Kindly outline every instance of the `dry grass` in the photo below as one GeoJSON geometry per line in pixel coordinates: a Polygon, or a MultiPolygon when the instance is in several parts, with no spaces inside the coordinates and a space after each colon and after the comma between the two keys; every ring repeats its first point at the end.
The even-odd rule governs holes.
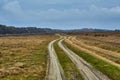
{"type": "Polygon", "coordinates": [[[3,80],[36,80],[41,79],[39,80],[44,80],[45,75],[46,71],[46,67],[47,57],[46,53],[47,47],[48,42],[56,38],[54,35],[30,35],[26,36],[12,36],[4,37],[0,37],[0,80],[2,79],[3,80]]]}
{"type": "Polygon", "coordinates": [[[119,68],[108,62],[104,59],[100,58],[98,58],[98,57],[91,54],[87,52],[81,50],[81,49],[70,42],[69,41],[65,41],[64,43],[67,47],[73,51],[78,55],[88,62],[89,63],[95,68],[100,71],[106,75],[112,80],[119,80],[120,78],[120,68],[119,68]]]}
{"type": "Polygon", "coordinates": [[[96,53],[93,55],[97,55],[96,54],[105,58],[119,65],[120,63],[120,35],[119,37],[120,33],[120,32],[103,32],[99,33],[101,32],[97,33],[98,32],[94,33],[83,33],[85,34],[81,33],[82,34],[70,35],[72,36],[68,38],[74,43],[72,44],[75,44],[81,47],[82,48],[86,49],[85,51],[91,52],[92,53],[96,53]]]}
{"type": "MultiPolygon", "coordinates": [[[[97,47],[100,47],[100,48],[107,49],[107,50],[113,51],[118,53],[120,53],[120,36],[115,36],[119,34],[114,34],[114,35],[107,35],[107,36],[94,36],[92,35],[92,36],[85,36],[85,35],[80,36],[78,34],[77,39],[79,39],[82,40],[85,43],[89,45],[92,45],[92,46],[97,46],[97,47]]],[[[120,33],[119,33],[120,34],[120,33]]]]}

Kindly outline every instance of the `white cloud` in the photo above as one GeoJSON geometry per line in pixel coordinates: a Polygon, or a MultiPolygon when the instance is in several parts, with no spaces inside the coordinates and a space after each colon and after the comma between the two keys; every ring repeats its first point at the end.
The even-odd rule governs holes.
{"type": "Polygon", "coordinates": [[[77,25],[82,24],[87,25],[85,24],[90,24],[90,25],[95,23],[95,24],[99,23],[100,24],[103,22],[108,24],[112,22],[112,23],[116,24],[116,22],[120,20],[120,5],[116,5],[116,2],[112,1],[113,0],[107,0],[106,3],[103,4],[104,0],[92,0],[92,2],[89,0],[84,0],[86,1],[80,0],[46,0],[47,1],[43,0],[4,0],[4,4],[0,5],[1,7],[2,5],[2,9],[1,11],[0,16],[6,17],[9,21],[14,23],[15,21],[17,22],[18,20],[18,23],[21,22],[21,24],[30,24],[31,22],[39,24],[45,23],[49,23],[59,25],[58,23],[63,24],[77,25]],[[113,3],[114,3],[114,7],[113,4],[111,7],[110,4],[113,3]],[[108,3],[109,1],[112,2],[109,4],[108,3]],[[1,13],[2,13],[3,13],[2,16],[1,13]],[[7,14],[4,14],[5,12],[7,14]],[[107,3],[108,5],[106,5],[107,3]]]}
{"type": "Polygon", "coordinates": [[[118,6],[111,8],[110,11],[118,13],[120,13],[120,6],[118,6]]]}
{"type": "Polygon", "coordinates": [[[18,1],[16,0],[12,0],[10,1],[6,0],[6,4],[3,6],[3,10],[9,14],[16,15],[14,16],[19,16],[23,14],[23,11],[18,1]]]}

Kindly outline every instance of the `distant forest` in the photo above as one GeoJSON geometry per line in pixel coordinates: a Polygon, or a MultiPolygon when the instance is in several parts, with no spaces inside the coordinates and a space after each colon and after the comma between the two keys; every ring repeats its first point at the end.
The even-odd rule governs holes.
{"type": "Polygon", "coordinates": [[[93,29],[89,28],[91,29],[87,28],[80,29],[68,30],[62,30],[56,29],[44,28],[30,27],[17,27],[11,26],[1,25],[0,23],[0,35],[5,35],[9,34],[7,35],[12,34],[47,34],[62,33],[72,33],[87,32],[102,32],[111,31],[120,32],[120,30],[111,30],[97,29],[93,29]]]}
{"type": "Polygon", "coordinates": [[[22,27],[20,28],[11,26],[1,25],[0,26],[0,34],[48,34],[53,33],[55,32],[51,30],[53,29],[46,28],[42,28],[30,27],[22,27]]]}

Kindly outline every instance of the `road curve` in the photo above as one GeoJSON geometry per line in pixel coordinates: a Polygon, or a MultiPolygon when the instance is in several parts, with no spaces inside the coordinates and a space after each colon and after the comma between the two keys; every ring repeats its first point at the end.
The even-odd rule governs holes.
{"type": "Polygon", "coordinates": [[[64,74],[64,72],[59,62],[55,51],[53,45],[55,41],[57,41],[58,40],[54,40],[54,41],[50,42],[48,46],[49,58],[48,71],[47,75],[46,80],[66,80],[64,74]]]}
{"type": "Polygon", "coordinates": [[[63,48],[63,50],[68,57],[70,58],[77,68],[81,74],[83,76],[84,80],[110,80],[110,79],[99,71],[98,71],[89,64],[84,60],[72,51],[62,44],[62,41],[65,39],[61,39],[58,43],[59,46],[62,50],[63,48]]]}

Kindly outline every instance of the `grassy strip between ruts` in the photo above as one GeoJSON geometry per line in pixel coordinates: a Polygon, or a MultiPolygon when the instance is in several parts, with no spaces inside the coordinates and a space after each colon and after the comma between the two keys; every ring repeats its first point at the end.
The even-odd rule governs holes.
{"type": "Polygon", "coordinates": [[[72,46],[68,43],[64,41],[64,43],[67,47],[73,51],[78,55],[88,62],[89,63],[94,67],[106,75],[112,80],[120,80],[120,68],[117,67],[111,64],[104,61],[93,56],[88,53],[82,51],[78,49],[73,46],[72,46]]]}
{"type": "Polygon", "coordinates": [[[54,47],[56,52],[61,65],[65,73],[65,75],[67,79],[68,80],[83,80],[82,77],[78,71],[75,66],[72,62],[67,55],[65,55],[64,51],[59,47],[57,43],[59,42],[57,40],[54,44],[54,47]]]}

